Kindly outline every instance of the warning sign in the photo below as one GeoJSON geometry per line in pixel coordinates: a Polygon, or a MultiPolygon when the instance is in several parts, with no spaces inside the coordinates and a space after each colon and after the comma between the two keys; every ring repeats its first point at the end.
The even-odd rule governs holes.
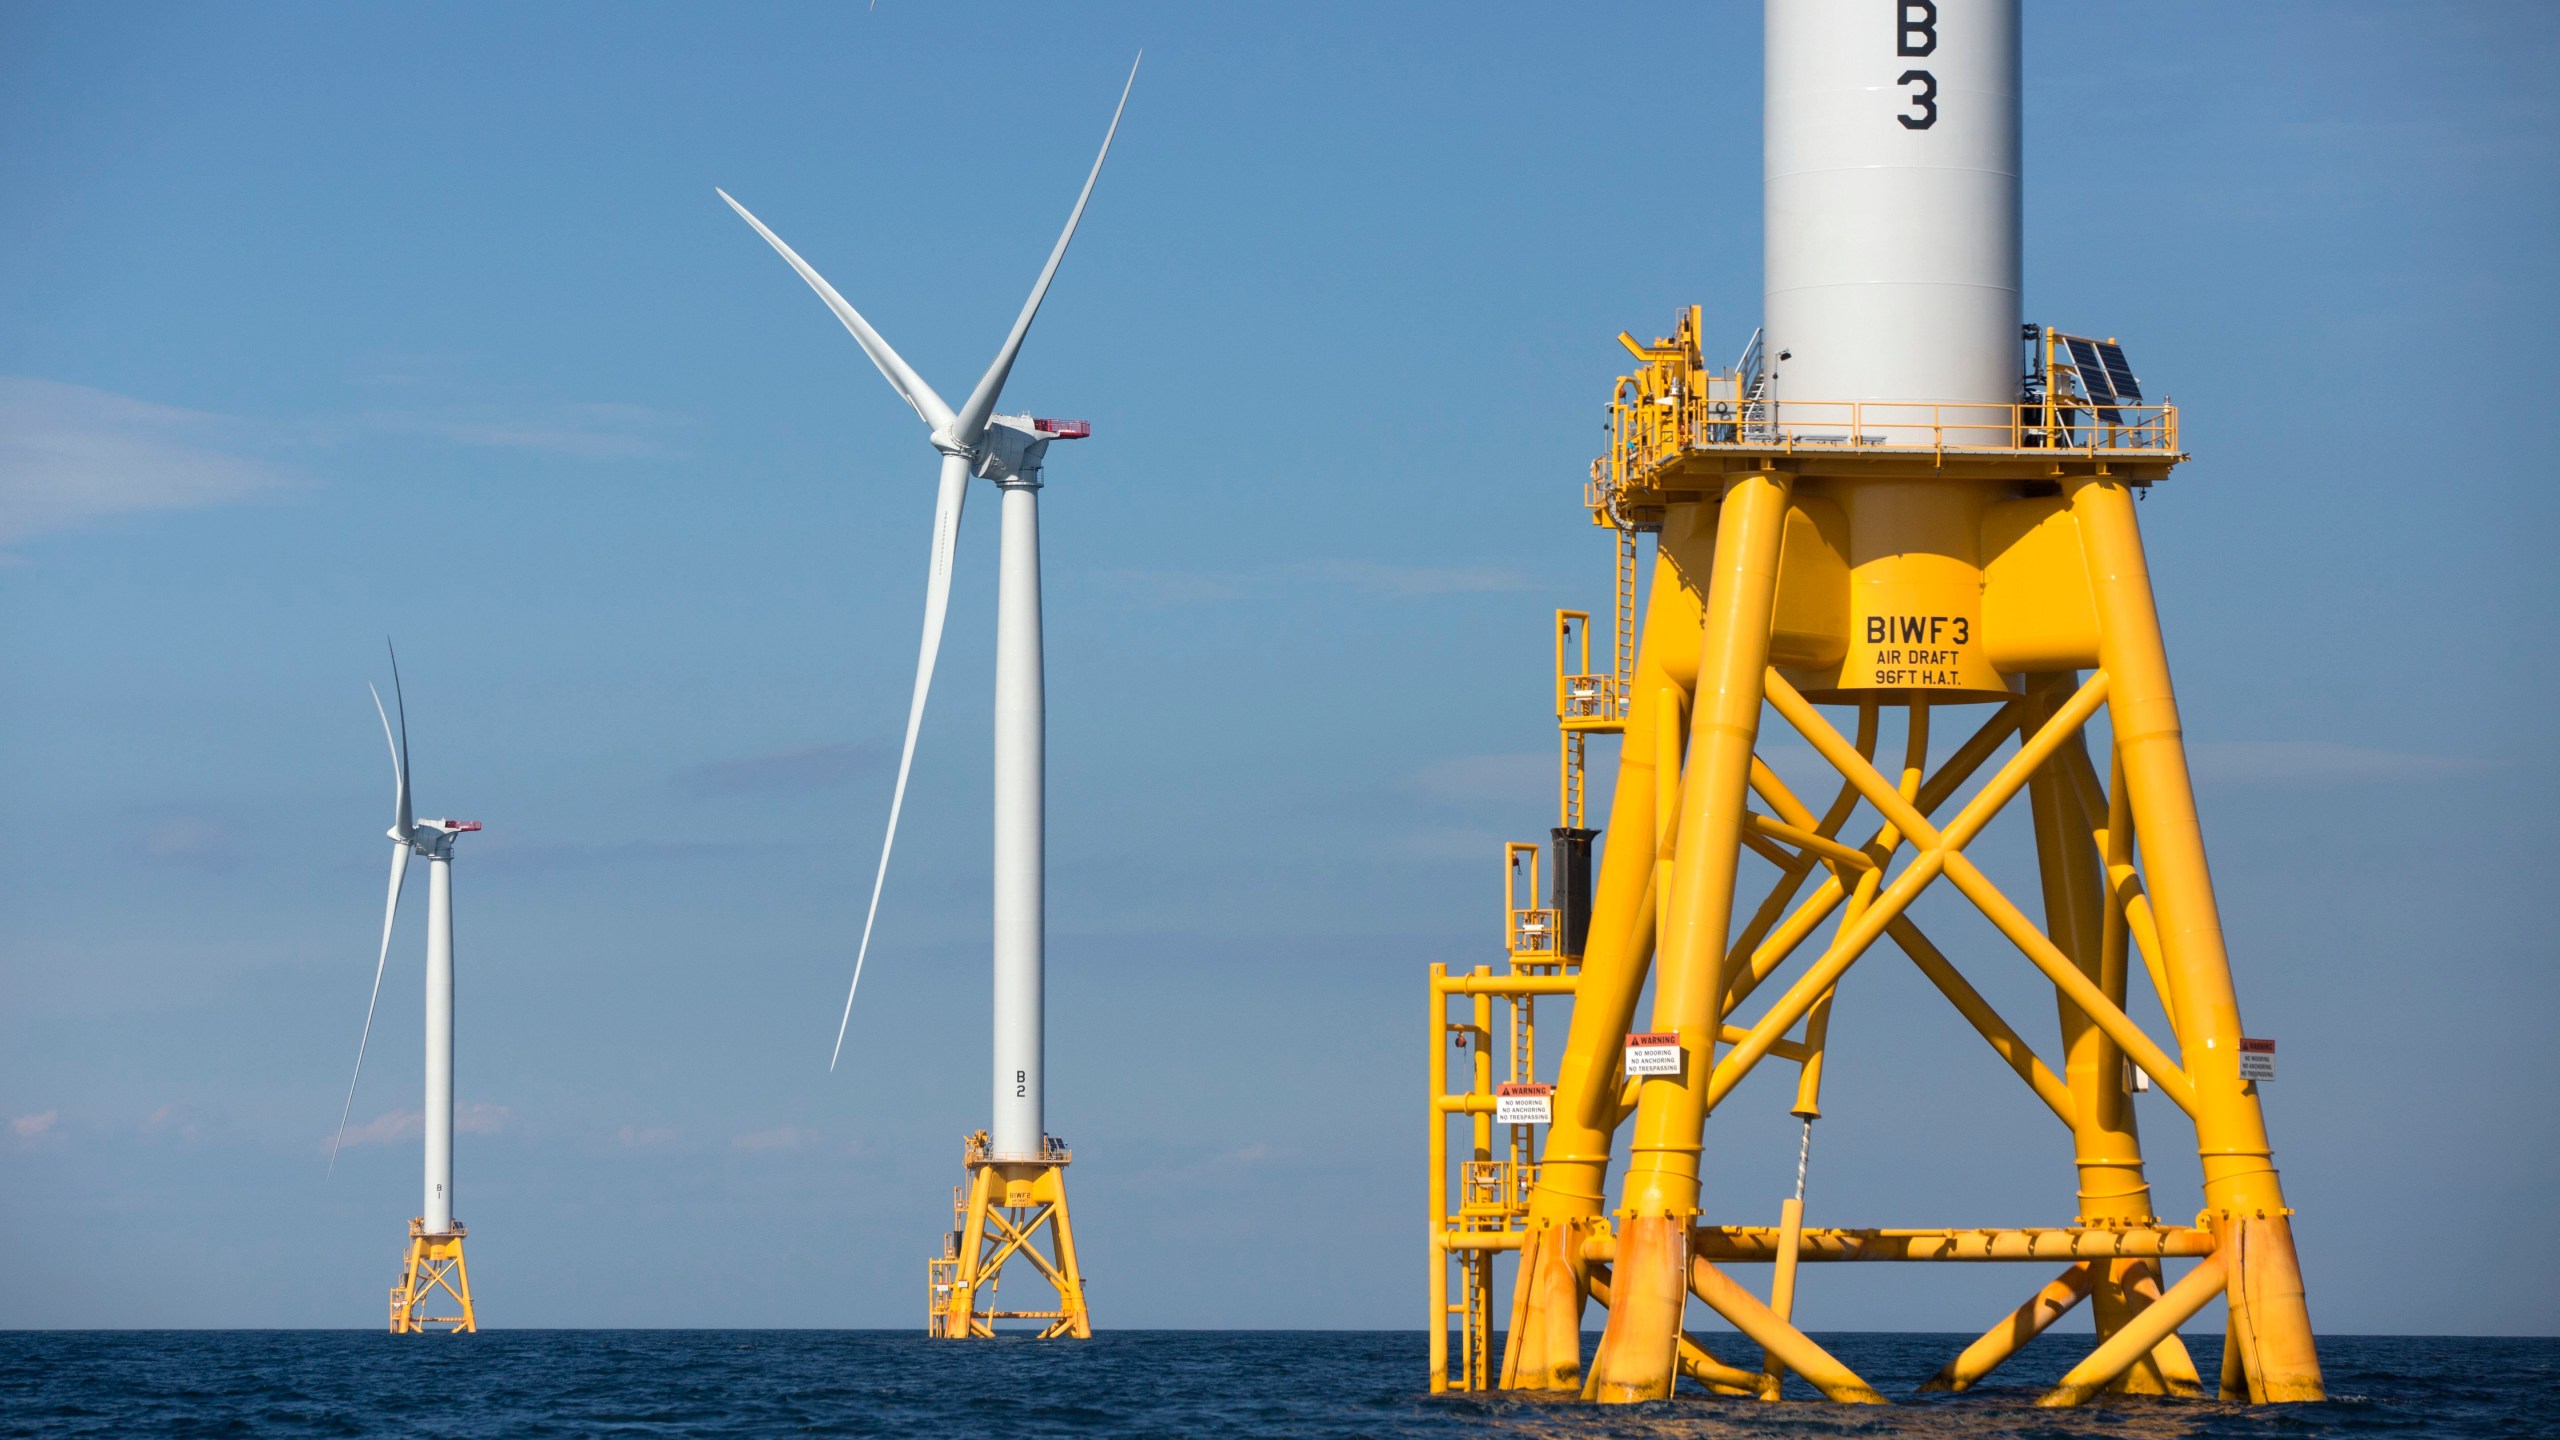
{"type": "Polygon", "coordinates": [[[1677,1032],[1631,1033],[1625,1037],[1625,1073],[1631,1076],[1646,1075],[1678,1075],[1682,1068],[1682,1057],[1677,1032]]]}
{"type": "Polygon", "coordinates": [[[1503,1083],[1496,1086],[1494,1115],[1497,1123],[1511,1125],[1547,1124],[1552,1123],[1552,1085],[1525,1083],[1503,1083]]]}
{"type": "Polygon", "coordinates": [[[2276,1076],[2276,1042],[2271,1039],[2244,1038],[2239,1040],[2239,1072],[2242,1079],[2252,1081],[2272,1081],[2276,1076]]]}

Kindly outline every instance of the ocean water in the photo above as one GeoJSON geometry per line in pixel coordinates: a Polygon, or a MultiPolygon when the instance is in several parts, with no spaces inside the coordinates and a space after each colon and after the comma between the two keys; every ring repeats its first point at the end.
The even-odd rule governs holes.
{"type": "MultiPolygon", "coordinates": [[[[2560,1436],[2560,1339],[2324,1337],[2330,1402],[2255,1410],[2199,1401],[2117,1400],[2074,1411],[2035,1410],[2032,1398],[2086,1347],[2065,1336],[2028,1348],[1985,1389],[1960,1397],[1912,1397],[1911,1391],[1970,1336],[1836,1333],[1819,1339],[1888,1394],[1908,1400],[1889,1409],[1692,1397],[1617,1409],[1510,1397],[1429,1396],[1421,1332],[1107,1332],[1081,1344],[1012,1339],[958,1345],[881,1331],[510,1331],[451,1337],[332,1331],[0,1332],[0,1436],[973,1436],[1644,1437],[1787,1436],[2053,1437],[2560,1436]]],[[[2189,1341],[2204,1374],[2216,1373],[2218,1336],[2189,1341]]],[[[1755,1363],[1746,1344],[1716,1347],[1732,1363],[1755,1363]]]]}

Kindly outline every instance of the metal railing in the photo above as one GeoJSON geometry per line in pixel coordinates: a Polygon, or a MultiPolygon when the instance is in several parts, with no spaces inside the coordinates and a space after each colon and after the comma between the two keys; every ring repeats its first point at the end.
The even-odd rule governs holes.
{"type": "Polygon", "coordinates": [[[1594,472],[1593,503],[1602,506],[1617,491],[1687,451],[1731,447],[1799,453],[1898,451],[1937,455],[2047,450],[2093,455],[2124,453],[2175,454],[2179,450],[2178,415],[2174,405],[2112,406],[2113,421],[2102,420],[2088,403],[2067,399],[2028,404],[1794,400],[1732,401],[1710,394],[1688,403],[1667,403],[1645,391],[1641,377],[1624,377],[1610,407],[1610,448],[1594,472]]]}
{"type": "Polygon", "coordinates": [[[988,1132],[981,1130],[964,1138],[964,1166],[976,1166],[991,1163],[1030,1163],[1054,1165],[1071,1164],[1072,1156],[1070,1147],[1059,1136],[1043,1136],[1041,1149],[1037,1153],[1025,1154],[992,1151],[988,1132]]]}

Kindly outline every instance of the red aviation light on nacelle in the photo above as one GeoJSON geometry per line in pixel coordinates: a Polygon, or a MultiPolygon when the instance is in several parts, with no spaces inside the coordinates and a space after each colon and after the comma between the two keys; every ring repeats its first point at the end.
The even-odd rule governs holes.
{"type": "Polygon", "coordinates": [[[423,826],[440,830],[448,833],[479,832],[483,827],[481,822],[473,821],[439,819],[418,822],[423,826]]]}
{"type": "Polygon", "coordinates": [[[1089,421],[1074,419],[1033,418],[1032,424],[1035,430],[1054,439],[1075,439],[1088,438],[1093,431],[1089,421]]]}

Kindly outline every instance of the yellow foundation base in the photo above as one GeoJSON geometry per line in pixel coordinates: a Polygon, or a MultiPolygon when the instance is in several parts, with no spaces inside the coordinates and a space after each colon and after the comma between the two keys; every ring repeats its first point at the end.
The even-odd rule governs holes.
{"type": "Polygon", "coordinates": [[[409,1229],[409,1242],[400,1279],[391,1287],[389,1298],[389,1328],[392,1334],[421,1334],[437,1327],[450,1333],[476,1332],[476,1318],[462,1246],[467,1229],[457,1222],[448,1233],[428,1233],[422,1219],[412,1218],[409,1229]],[[459,1314],[437,1315],[426,1313],[437,1304],[432,1296],[441,1290],[459,1314]]]}
{"type": "Polygon", "coordinates": [[[1091,1331],[1064,1185],[1064,1170],[1072,1157],[1067,1147],[1052,1137],[1037,1162],[991,1158],[983,1130],[967,1138],[965,1157],[972,1179],[965,1192],[954,1190],[954,1228],[946,1238],[943,1256],[928,1261],[928,1334],[947,1339],[992,1338],[998,1321],[1041,1321],[1040,1338],[1090,1338],[1091,1331]],[[1054,1309],[997,1309],[997,1298],[1006,1266],[1018,1259],[1037,1271],[1058,1296],[1054,1309]],[[1044,1228],[1049,1234],[1048,1254],[1035,1243],[1044,1228]]]}

